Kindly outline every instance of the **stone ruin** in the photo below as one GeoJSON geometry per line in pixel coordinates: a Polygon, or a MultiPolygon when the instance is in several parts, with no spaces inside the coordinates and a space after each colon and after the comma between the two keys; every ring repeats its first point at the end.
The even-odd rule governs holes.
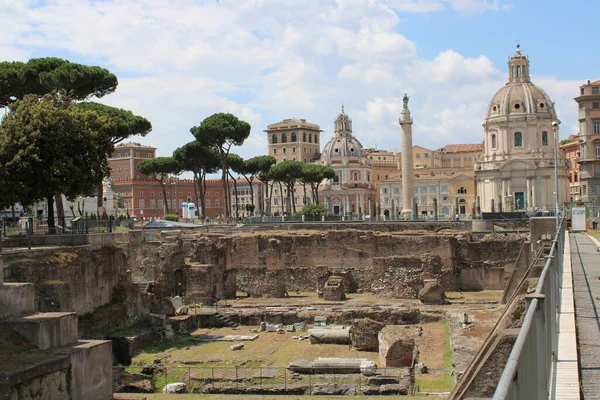
{"type": "Polygon", "coordinates": [[[413,362],[417,357],[418,351],[415,341],[412,337],[411,333],[414,327],[408,326],[401,326],[387,325],[379,333],[378,337],[379,345],[379,353],[380,365],[383,367],[397,367],[412,366],[413,362]]]}
{"type": "Polygon", "coordinates": [[[370,351],[377,351],[379,348],[379,342],[378,338],[379,332],[387,325],[369,318],[354,319],[350,328],[350,334],[352,347],[356,348],[357,350],[370,351]]]}
{"type": "Polygon", "coordinates": [[[346,300],[345,292],[346,292],[342,276],[331,275],[327,280],[324,286],[323,291],[323,296],[324,300],[329,301],[339,301],[346,300]]]}
{"type": "Polygon", "coordinates": [[[424,287],[418,292],[418,298],[422,303],[429,304],[443,304],[447,302],[447,300],[444,289],[437,280],[427,280],[424,287]]]}

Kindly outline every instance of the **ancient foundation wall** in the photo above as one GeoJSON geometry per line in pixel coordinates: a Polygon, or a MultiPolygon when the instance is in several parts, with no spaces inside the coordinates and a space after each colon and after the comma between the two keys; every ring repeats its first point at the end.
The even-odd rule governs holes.
{"type": "Polygon", "coordinates": [[[7,281],[33,283],[36,289],[36,307],[45,311],[74,311],[80,315],[91,312],[96,308],[110,302],[112,298],[114,288],[126,277],[127,259],[123,251],[117,247],[109,246],[104,246],[93,248],[65,248],[54,251],[40,251],[4,256],[4,267],[7,271],[7,281]],[[43,302],[53,302],[55,298],[64,302],[64,307],[54,307],[43,302]],[[66,296],[62,295],[61,290],[68,291],[70,301],[65,300],[66,296]],[[54,286],[50,292],[44,286],[49,284],[54,286]],[[45,293],[46,297],[39,295],[45,293]],[[47,294],[54,293],[52,297],[47,294]]]}

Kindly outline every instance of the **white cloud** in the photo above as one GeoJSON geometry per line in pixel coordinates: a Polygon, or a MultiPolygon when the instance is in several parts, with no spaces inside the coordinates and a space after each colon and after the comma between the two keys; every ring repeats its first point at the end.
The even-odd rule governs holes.
{"type": "MultiPolygon", "coordinates": [[[[501,12],[511,5],[501,0],[237,0],[204,1],[188,0],[49,0],[45,2],[0,0],[0,21],[5,36],[0,51],[6,59],[24,59],[44,48],[49,55],[66,54],[74,61],[105,66],[121,78],[117,92],[101,100],[106,103],[129,109],[152,120],[154,131],[141,141],[159,148],[159,155],[165,155],[192,139],[189,129],[214,112],[231,112],[251,123],[253,130],[245,145],[235,151],[246,158],[266,152],[267,146],[263,129],[268,124],[284,118],[298,117],[320,124],[323,131],[323,143],[332,136],[333,121],[343,100],[347,113],[353,118],[355,134],[364,145],[400,148],[398,118],[403,93],[410,93],[416,143],[433,148],[449,143],[479,142],[485,108],[493,93],[506,82],[504,66],[496,67],[487,56],[467,57],[452,49],[445,50],[432,59],[419,57],[418,44],[402,31],[402,15],[409,13],[445,12],[471,16],[484,12],[501,12]]],[[[573,123],[572,83],[549,79],[538,82],[556,101],[564,127],[573,123]]]]}

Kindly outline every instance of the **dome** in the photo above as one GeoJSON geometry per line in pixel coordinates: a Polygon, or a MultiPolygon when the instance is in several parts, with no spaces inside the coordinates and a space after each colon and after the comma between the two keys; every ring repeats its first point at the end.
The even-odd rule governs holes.
{"type": "Polygon", "coordinates": [[[486,123],[497,118],[505,119],[509,117],[512,119],[529,118],[534,115],[537,119],[556,119],[556,114],[553,102],[544,90],[532,83],[529,76],[529,59],[521,53],[518,45],[517,50],[515,55],[509,59],[508,64],[509,80],[506,85],[496,92],[489,103],[486,115],[486,123]]]}
{"type": "Polygon", "coordinates": [[[322,159],[342,157],[366,157],[366,153],[361,143],[355,138],[353,136],[349,137],[336,137],[334,136],[324,147],[322,151],[322,159]]]}
{"type": "Polygon", "coordinates": [[[352,120],[346,115],[342,108],[342,111],[335,120],[335,131],[334,136],[324,147],[322,151],[321,160],[326,163],[329,160],[342,157],[361,157],[366,159],[366,153],[362,145],[352,134],[352,120]]]}

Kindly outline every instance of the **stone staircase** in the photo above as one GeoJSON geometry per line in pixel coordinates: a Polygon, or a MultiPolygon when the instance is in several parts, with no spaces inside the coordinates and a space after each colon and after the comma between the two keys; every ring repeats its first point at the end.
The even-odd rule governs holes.
{"type": "Polygon", "coordinates": [[[217,311],[214,315],[215,318],[222,322],[225,326],[234,328],[239,326],[239,325],[230,318],[218,312],[217,311]]]}
{"type": "MultiPolygon", "coordinates": [[[[11,393],[36,393],[41,389],[45,398],[62,398],[96,400],[106,400],[112,398],[112,350],[111,341],[103,340],[78,340],[78,318],[75,312],[53,312],[35,313],[35,291],[32,283],[14,283],[4,284],[0,279],[0,299],[3,306],[0,316],[7,318],[2,322],[7,327],[19,333],[26,341],[43,350],[51,349],[53,356],[16,370],[4,372],[0,368],[0,400],[10,399],[11,393]]],[[[2,258],[0,254],[0,276],[2,272],[2,258]]]]}

